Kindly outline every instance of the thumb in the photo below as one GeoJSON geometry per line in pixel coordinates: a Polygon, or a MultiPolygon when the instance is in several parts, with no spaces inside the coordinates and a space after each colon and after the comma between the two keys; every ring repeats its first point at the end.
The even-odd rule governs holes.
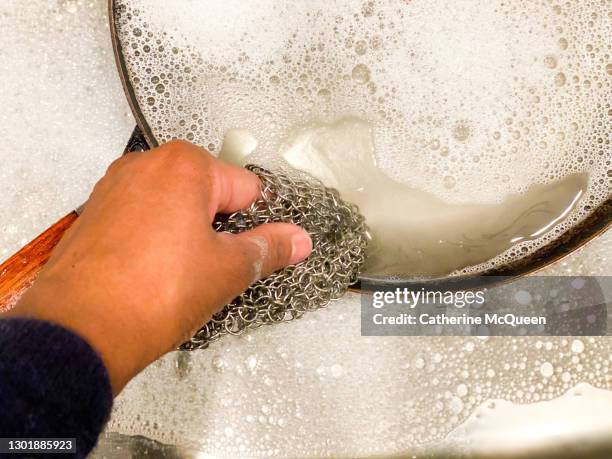
{"type": "Polygon", "coordinates": [[[238,271],[242,271],[245,275],[240,277],[246,279],[250,284],[275,272],[287,266],[301,262],[309,256],[312,250],[312,241],[307,232],[298,226],[287,223],[268,223],[239,234],[229,235],[229,243],[239,250],[243,257],[232,257],[240,266],[233,267],[238,271]]]}

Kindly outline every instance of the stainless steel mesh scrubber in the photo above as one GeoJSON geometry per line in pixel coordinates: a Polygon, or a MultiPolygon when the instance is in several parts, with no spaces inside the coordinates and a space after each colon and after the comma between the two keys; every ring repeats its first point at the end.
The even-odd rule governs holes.
{"type": "Polygon", "coordinates": [[[250,165],[246,167],[257,174],[262,182],[262,197],[247,209],[215,220],[214,227],[217,231],[239,233],[268,222],[288,222],[298,224],[309,233],[313,241],[313,251],[308,259],[294,266],[288,267],[253,284],[249,289],[226,306],[198,331],[192,339],[181,346],[182,350],[193,350],[207,347],[210,342],[225,334],[238,334],[247,329],[301,318],[305,312],[325,307],[331,300],[341,297],[356,280],[365,259],[365,252],[370,237],[363,217],[357,207],[342,200],[336,190],[328,188],[319,182],[296,179],[280,173],[272,173],[258,166],[250,165]]]}

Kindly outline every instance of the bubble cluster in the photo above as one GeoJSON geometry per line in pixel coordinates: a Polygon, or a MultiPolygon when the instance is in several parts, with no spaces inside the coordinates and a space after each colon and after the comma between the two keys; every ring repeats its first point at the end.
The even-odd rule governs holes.
{"type": "MultiPolygon", "coordinates": [[[[328,309],[315,312],[302,320],[280,326],[258,329],[248,335],[215,342],[208,351],[192,353],[191,371],[187,374],[176,368],[182,354],[174,352],[157,362],[134,380],[117,400],[109,430],[126,434],[144,435],[167,444],[189,445],[212,455],[316,457],[327,456],[359,457],[374,454],[413,453],[441,442],[476,410],[492,399],[522,404],[552,400],[583,382],[605,389],[612,389],[612,340],[592,338],[512,337],[362,337],[359,332],[359,300],[356,294],[350,294],[328,309]]],[[[488,410],[496,410],[494,401],[488,410]]]]}
{"type": "Polygon", "coordinates": [[[526,255],[561,234],[609,197],[612,181],[612,159],[610,144],[612,107],[611,46],[607,38],[612,34],[609,3],[594,0],[560,6],[552,2],[453,2],[451,6],[431,0],[418,0],[402,3],[387,0],[334,2],[319,0],[304,4],[267,1],[247,6],[237,0],[204,5],[192,0],[178,6],[161,1],[119,1],[117,8],[118,27],[132,82],[145,117],[159,141],[185,137],[218,153],[225,132],[232,128],[248,129],[258,138],[260,146],[253,159],[268,167],[287,167],[276,154],[291,129],[313,121],[330,122],[350,115],[365,119],[373,126],[378,165],[393,178],[452,202],[499,202],[509,194],[526,191],[533,184],[548,183],[576,172],[590,172],[589,189],[571,216],[542,239],[523,243],[490,263],[466,271],[480,270],[526,255]]]}
{"type": "Polygon", "coordinates": [[[55,222],[87,199],[93,185],[103,174],[109,163],[120,155],[134,126],[134,121],[117,76],[107,22],[106,4],[82,0],[38,1],[24,3],[17,0],[8,0],[0,2],[0,28],[3,34],[3,43],[0,47],[0,105],[2,109],[0,116],[0,181],[2,185],[0,196],[0,260],[6,259],[55,222]]]}

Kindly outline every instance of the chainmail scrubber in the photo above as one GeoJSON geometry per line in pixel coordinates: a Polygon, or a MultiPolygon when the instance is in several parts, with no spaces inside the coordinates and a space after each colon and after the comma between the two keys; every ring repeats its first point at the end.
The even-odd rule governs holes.
{"type": "Polygon", "coordinates": [[[336,190],[327,188],[319,182],[296,179],[280,173],[272,173],[257,166],[250,165],[246,167],[257,174],[262,182],[262,197],[248,208],[226,216],[218,216],[213,225],[217,231],[239,233],[268,222],[288,222],[297,224],[309,233],[313,242],[313,252],[307,260],[279,271],[255,283],[245,292],[228,304],[197,332],[193,338],[180,347],[184,350],[193,350],[207,347],[210,342],[225,334],[238,334],[247,329],[291,320],[299,318],[306,312],[324,307],[332,300],[341,297],[356,280],[365,259],[365,252],[369,239],[369,233],[363,217],[357,207],[342,200],[336,190]]]}

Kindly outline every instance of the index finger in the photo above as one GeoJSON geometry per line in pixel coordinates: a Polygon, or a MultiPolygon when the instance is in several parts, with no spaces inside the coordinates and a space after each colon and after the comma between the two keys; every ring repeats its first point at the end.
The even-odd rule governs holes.
{"type": "Polygon", "coordinates": [[[233,165],[216,158],[211,161],[211,171],[210,175],[211,181],[211,198],[209,204],[209,215],[211,219],[218,213],[231,213],[246,208],[261,196],[261,182],[256,174],[244,168],[233,165]]]}

